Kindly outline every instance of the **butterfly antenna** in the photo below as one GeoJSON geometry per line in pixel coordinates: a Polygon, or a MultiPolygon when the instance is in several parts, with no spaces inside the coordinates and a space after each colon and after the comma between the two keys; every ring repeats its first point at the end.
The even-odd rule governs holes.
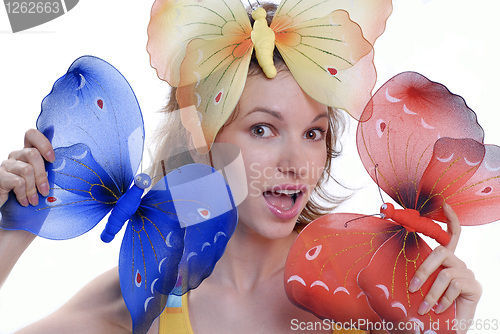
{"type": "Polygon", "coordinates": [[[382,216],[379,212],[378,214],[366,215],[356,218],[350,220],[345,222],[344,227],[347,228],[348,228],[348,224],[353,221],[366,218],[369,217],[382,216]]]}
{"type": "Polygon", "coordinates": [[[385,203],[381,190],[380,185],[377,174],[378,174],[377,172],[378,164],[376,164],[375,167],[375,178],[379,193],[380,197],[381,197],[382,203],[385,203]]]}
{"type": "Polygon", "coordinates": [[[255,10],[256,8],[256,6],[252,5],[253,4],[249,1],[251,0],[247,0],[249,4],[250,8],[252,8],[252,10],[255,10]]]}

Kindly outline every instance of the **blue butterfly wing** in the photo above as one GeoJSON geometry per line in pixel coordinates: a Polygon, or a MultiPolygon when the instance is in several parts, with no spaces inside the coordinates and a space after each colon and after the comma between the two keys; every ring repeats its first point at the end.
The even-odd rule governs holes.
{"type": "Polygon", "coordinates": [[[166,301],[166,295],[159,292],[173,289],[176,282],[178,264],[182,255],[184,234],[185,230],[179,226],[178,222],[169,218],[167,214],[157,208],[142,205],[136,213],[128,222],[120,251],[119,272],[120,282],[122,294],[133,321],[133,333],[146,333],[154,320],[164,309],[166,301]]]}
{"type": "Polygon", "coordinates": [[[42,102],[42,110],[37,121],[37,128],[50,139],[56,152],[56,163],[46,165],[48,172],[51,189],[49,196],[41,200],[38,206],[24,208],[17,203],[15,196],[11,193],[8,202],[1,208],[2,216],[0,227],[11,229],[24,229],[43,237],[54,239],[67,239],[83,234],[97,224],[106,214],[119,196],[129,188],[142,157],[144,130],[143,120],[137,100],[128,82],[113,66],[98,58],[90,56],[84,56],[76,60],[65,75],[56,81],[50,93],[42,102]],[[78,158],[88,151],[87,158],[82,158],[81,165],[78,158]]]}
{"type": "Polygon", "coordinates": [[[164,309],[167,295],[174,289],[187,291],[198,286],[211,272],[224,250],[227,242],[234,230],[237,219],[237,213],[228,187],[223,176],[210,166],[199,164],[191,164],[172,171],[157,183],[143,198],[139,210],[128,223],[120,254],[120,282],[124,299],[133,319],[134,333],[146,333],[153,321],[164,309]],[[198,252],[198,256],[192,256],[192,252],[198,252]]]}
{"type": "Polygon", "coordinates": [[[128,189],[139,166],[142,157],[144,138],[144,126],[141,111],[133,90],[122,74],[111,65],[103,60],[92,56],[83,56],[74,61],[66,74],[55,82],[51,92],[42,102],[42,111],[37,120],[37,128],[48,137],[54,147],[67,147],[78,143],[82,143],[89,147],[95,160],[112,178],[122,193],[128,189]]]}
{"type": "Polygon", "coordinates": [[[173,203],[170,191],[164,178],[157,183],[142,199],[141,204],[135,215],[128,221],[120,252],[119,272],[121,289],[126,304],[132,317],[134,333],[146,333],[154,319],[164,310],[166,299],[166,291],[171,291],[176,284],[178,273],[178,266],[183,253],[185,228],[181,227],[174,211],[163,203],[173,203]]]}
{"type": "Polygon", "coordinates": [[[197,287],[204,279],[210,275],[214,268],[216,263],[222,255],[229,239],[232,235],[236,226],[238,215],[230,189],[222,175],[210,166],[199,164],[191,164],[175,170],[168,174],[166,178],[173,202],[160,205],[166,211],[175,212],[181,226],[186,228],[183,256],[179,265],[179,274],[176,286],[173,291],[162,291],[170,294],[181,295],[188,291],[197,287]]]}
{"type": "Polygon", "coordinates": [[[99,164],[95,161],[89,148],[83,144],[77,144],[72,146],[55,149],[56,161],[46,164],[49,183],[51,187],[49,195],[45,198],[40,197],[39,205],[25,207],[21,206],[17,201],[13,193],[9,194],[9,199],[1,209],[2,214],[0,226],[5,229],[22,229],[48,239],[68,239],[81,235],[95,226],[112,208],[121,194],[110,177],[99,164]]]}

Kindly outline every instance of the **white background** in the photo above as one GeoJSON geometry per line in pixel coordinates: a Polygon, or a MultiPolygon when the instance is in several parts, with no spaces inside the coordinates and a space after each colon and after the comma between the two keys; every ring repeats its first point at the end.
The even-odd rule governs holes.
{"type": "MultiPolygon", "coordinates": [[[[146,49],[147,36],[146,31],[152,1],[123,0],[115,1],[82,0],[74,9],[56,20],[20,33],[12,34],[5,10],[0,7],[0,160],[6,159],[9,152],[22,148],[24,131],[35,126],[42,99],[49,93],[55,80],[64,74],[71,63],[81,55],[90,54],[105,59],[122,72],[134,89],[145,117],[146,133],[149,139],[159,118],[157,112],[164,102],[168,91],[168,85],[160,81],[151,67],[146,49]]],[[[497,15],[500,9],[498,0],[394,0],[394,11],[388,22],[387,30],[375,45],[378,75],[377,88],[397,73],[409,70],[420,72],[432,80],[445,84],[453,93],[463,96],[470,108],[477,113],[479,122],[485,130],[485,143],[500,144],[500,111],[498,107],[500,68],[498,61],[498,38],[497,15]]],[[[120,236],[110,244],[100,242],[101,225],[85,235],[69,241],[49,241],[38,238],[24,254],[0,292],[0,334],[9,333],[48,314],[60,306],[91,279],[117,264],[120,236]]],[[[483,296],[477,312],[477,320],[500,319],[500,312],[496,303],[500,298],[500,287],[496,283],[500,265],[500,224],[496,222],[485,226],[464,228],[457,253],[475,273],[477,278],[483,285],[483,296]]],[[[344,156],[335,162],[335,171],[338,179],[348,186],[359,189],[356,196],[347,202],[340,210],[345,212],[376,213],[380,205],[378,190],[366,173],[357,156],[354,139],[355,127],[351,127],[344,137],[344,156]]]]}

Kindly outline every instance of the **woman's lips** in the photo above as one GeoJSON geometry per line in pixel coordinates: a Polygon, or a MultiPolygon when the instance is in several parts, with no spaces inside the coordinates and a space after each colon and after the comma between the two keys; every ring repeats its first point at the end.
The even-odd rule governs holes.
{"type": "Polygon", "coordinates": [[[270,190],[264,192],[263,195],[267,205],[271,212],[279,219],[288,220],[299,215],[302,207],[302,201],[304,197],[304,193],[307,188],[303,186],[291,185],[283,185],[285,186],[274,187],[270,190]]]}

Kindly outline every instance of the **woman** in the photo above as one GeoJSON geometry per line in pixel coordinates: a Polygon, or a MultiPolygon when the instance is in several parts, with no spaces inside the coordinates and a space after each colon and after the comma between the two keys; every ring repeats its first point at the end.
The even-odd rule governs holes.
{"type": "MultiPolygon", "coordinates": [[[[310,204],[310,196],[328,174],[335,141],[341,124],[336,113],[312,99],[304,93],[282,62],[276,64],[279,74],[273,79],[266,79],[257,63],[253,62],[244,90],[234,114],[218,134],[215,141],[235,144],[240,147],[246,166],[249,196],[239,207],[239,223],[226,251],[210,277],[198,288],[188,293],[189,315],[188,319],[194,333],[290,333],[295,318],[300,322],[318,321],[313,315],[292,305],[286,297],[283,285],[283,269],[288,251],[297,235],[296,222],[307,222],[322,212],[310,204]]],[[[70,331],[96,333],[131,332],[131,320],[120,293],[117,270],[111,270],[94,280],[65,305],[53,314],[21,331],[27,333],[70,331]]],[[[457,218],[450,209],[446,209],[452,241],[448,247],[438,247],[418,270],[413,288],[417,288],[440,264],[446,268],[434,284],[422,307],[422,313],[441,299],[447,308],[453,300],[457,300],[457,318],[472,319],[482,289],[471,272],[453,253],[460,231],[457,218]]],[[[50,143],[43,135],[35,130],[29,130],[25,137],[25,149],[13,152],[0,168],[0,204],[4,203],[10,190],[14,191],[20,203],[25,205],[36,204],[38,191],[42,196],[48,193],[43,160],[52,161],[54,156],[50,143]]],[[[4,280],[18,258],[34,237],[25,232],[0,230],[0,283],[4,280]]],[[[151,328],[150,333],[157,333],[160,328],[169,334],[169,315],[165,313],[151,328]]],[[[202,159],[194,155],[194,161],[202,159]]]]}

